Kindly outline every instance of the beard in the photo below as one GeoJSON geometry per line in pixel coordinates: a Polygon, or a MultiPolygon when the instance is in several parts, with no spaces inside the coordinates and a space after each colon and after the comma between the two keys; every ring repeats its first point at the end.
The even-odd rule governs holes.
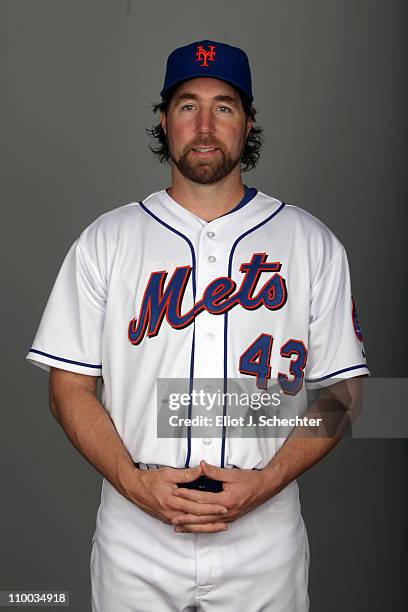
{"type": "Polygon", "coordinates": [[[211,143],[200,143],[193,146],[196,147],[217,147],[218,149],[211,160],[205,160],[201,159],[193,160],[190,152],[193,147],[190,147],[179,159],[175,159],[169,147],[170,158],[183,176],[193,182],[201,184],[215,184],[230,174],[235,167],[240,162],[244,147],[236,158],[232,157],[230,153],[225,150],[217,144],[211,143]]]}

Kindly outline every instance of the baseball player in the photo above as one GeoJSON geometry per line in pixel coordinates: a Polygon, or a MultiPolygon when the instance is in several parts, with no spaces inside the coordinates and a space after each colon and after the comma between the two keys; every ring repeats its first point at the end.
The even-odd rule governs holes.
{"type": "MultiPolygon", "coordinates": [[[[219,434],[197,437],[193,423],[196,412],[190,395],[197,381],[219,380],[225,387],[230,379],[247,382],[260,392],[277,383],[282,398],[301,397],[305,381],[329,386],[338,380],[350,382],[368,373],[360,329],[352,299],[349,269],[345,249],[335,235],[311,214],[243,184],[241,172],[254,166],[259,156],[259,129],[255,125],[250,68],[245,52],[227,44],[204,40],[173,50],[168,59],[160,107],[160,123],[151,133],[159,140],[155,153],[171,165],[171,186],[103,214],[88,226],[71,246],[58,275],[27,360],[50,372],[50,407],[73,444],[104,477],[91,554],[92,604],[93,612],[153,612],[201,610],[205,612],[303,612],[308,610],[309,544],[300,508],[296,478],[333,448],[338,438],[295,436],[296,428],[287,436],[232,436],[224,423],[219,434]],[[189,394],[185,435],[158,435],[158,386],[161,379],[185,381],[189,394]],[[100,401],[95,393],[98,377],[103,381],[100,401]]],[[[234,417],[234,411],[222,403],[222,417],[234,417]]]]}

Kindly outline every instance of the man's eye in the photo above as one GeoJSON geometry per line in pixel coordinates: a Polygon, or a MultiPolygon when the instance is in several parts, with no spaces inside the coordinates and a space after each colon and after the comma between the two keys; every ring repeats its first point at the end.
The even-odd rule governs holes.
{"type": "Polygon", "coordinates": [[[185,109],[190,110],[192,107],[193,109],[193,105],[191,104],[186,104],[182,106],[182,110],[185,109]]]}
{"type": "Polygon", "coordinates": [[[223,106],[222,106],[217,107],[223,111],[221,112],[231,112],[229,107],[223,106]]]}

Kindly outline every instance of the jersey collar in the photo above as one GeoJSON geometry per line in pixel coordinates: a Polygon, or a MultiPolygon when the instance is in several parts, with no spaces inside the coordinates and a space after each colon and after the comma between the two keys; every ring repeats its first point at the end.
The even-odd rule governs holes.
{"type": "Polygon", "coordinates": [[[207,222],[186,209],[171,198],[165,189],[149,195],[142,203],[145,209],[160,222],[168,226],[175,231],[181,233],[195,244],[199,240],[203,230],[208,231],[221,232],[228,244],[260,224],[261,225],[272,215],[282,207],[282,202],[257,190],[246,190],[245,195],[235,208],[226,214],[207,222]]]}
{"type": "MultiPolygon", "coordinates": [[[[244,195],[242,198],[231,210],[215,219],[218,219],[234,213],[244,207],[248,204],[254,199],[257,194],[257,189],[253,187],[248,187],[244,185],[245,190],[244,195]]],[[[181,205],[171,197],[166,189],[163,190],[163,194],[168,201],[175,207],[179,207],[189,215],[190,215],[196,219],[204,225],[209,223],[194,213],[193,213],[181,205]]]]}

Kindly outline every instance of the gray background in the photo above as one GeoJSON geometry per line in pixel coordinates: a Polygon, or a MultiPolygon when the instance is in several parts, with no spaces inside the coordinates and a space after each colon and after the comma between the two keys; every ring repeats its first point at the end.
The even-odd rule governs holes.
{"type": "MultiPolygon", "coordinates": [[[[405,156],[407,92],[403,78],[407,63],[405,37],[407,10],[404,1],[350,0],[255,0],[251,2],[137,2],[133,0],[1,0],[0,5],[1,82],[1,178],[2,350],[1,473],[2,483],[0,589],[69,589],[73,611],[89,610],[89,558],[101,479],[71,446],[47,409],[47,375],[24,361],[60,265],[72,241],[99,214],[169,185],[169,170],[152,158],[144,130],[155,122],[150,109],[162,85],[166,57],[174,47],[207,37],[242,46],[250,56],[259,123],[264,127],[266,143],[258,169],[244,177],[246,183],[287,202],[302,206],[326,222],[346,246],[351,266],[353,288],[372,374],[383,377],[407,376],[400,330],[405,329],[407,301],[404,261],[406,206],[405,156]]],[[[347,440],[300,480],[303,512],[309,531],[312,560],[310,582],[311,612],[403,610],[402,585],[406,538],[406,440],[347,440]]]]}

